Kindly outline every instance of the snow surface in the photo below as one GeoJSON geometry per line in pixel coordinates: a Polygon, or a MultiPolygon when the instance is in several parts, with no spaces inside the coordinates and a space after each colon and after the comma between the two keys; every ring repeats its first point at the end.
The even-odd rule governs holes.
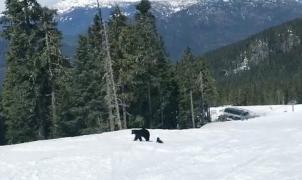
{"type": "MultiPolygon", "coordinates": [[[[130,130],[86,136],[43,141],[0,147],[0,180],[7,180],[176,180],[297,180],[302,180],[302,105],[297,105],[293,113],[290,106],[263,106],[241,107],[263,116],[245,121],[219,122],[208,124],[200,129],[182,130],[151,130],[151,141],[159,137],[166,143],[158,144],[154,142],[134,142],[130,130]]],[[[210,109],[218,114],[224,107],[210,109]]]]}

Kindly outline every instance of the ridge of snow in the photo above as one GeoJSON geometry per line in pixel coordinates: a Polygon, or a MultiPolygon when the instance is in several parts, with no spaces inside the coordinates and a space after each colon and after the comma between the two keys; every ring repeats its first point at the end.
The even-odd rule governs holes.
{"type": "MultiPolygon", "coordinates": [[[[61,0],[50,7],[57,9],[60,14],[64,13],[69,12],[76,8],[85,7],[92,8],[97,7],[97,3],[96,0],[61,0]]],[[[162,4],[169,6],[172,11],[176,12],[181,10],[187,7],[197,3],[201,1],[199,0],[151,0],[151,2],[154,2],[162,4]]],[[[100,0],[100,6],[103,7],[111,7],[117,4],[123,6],[135,3],[137,3],[141,0],[100,0]]]]}
{"type": "MultiPolygon", "coordinates": [[[[182,10],[186,9],[191,6],[197,4],[204,6],[206,6],[212,3],[224,3],[230,5],[239,1],[233,0],[150,0],[151,2],[158,6],[156,7],[164,11],[168,11],[162,14],[168,14],[175,13],[182,10]]],[[[97,7],[97,0],[54,0],[55,2],[50,7],[58,10],[58,14],[62,14],[70,12],[78,8],[93,8],[97,7]]],[[[291,1],[285,0],[247,0],[243,2],[252,6],[256,6],[257,3],[261,3],[266,6],[273,6],[277,4],[284,4],[294,2],[302,3],[302,0],[295,0],[291,1]]],[[[128,6],[137,3],[141,0],[99,0],[101,7],[106,7],[110,8],[117,4],[120,6],[128,6]]]]}

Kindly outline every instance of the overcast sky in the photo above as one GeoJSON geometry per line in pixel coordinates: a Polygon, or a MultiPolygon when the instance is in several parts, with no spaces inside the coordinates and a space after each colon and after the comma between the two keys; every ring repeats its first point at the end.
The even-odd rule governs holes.
{"type": "MultiPolygon", "coordinates": [[[[50,5],[55,4],[53,3],[60,1],[58,0],[39,0],[37,1],[43,5],[50,5]]],[[[5,11],[5,0],[0,0],[0,11],[1,13],[4,9],[5,11]]]]}

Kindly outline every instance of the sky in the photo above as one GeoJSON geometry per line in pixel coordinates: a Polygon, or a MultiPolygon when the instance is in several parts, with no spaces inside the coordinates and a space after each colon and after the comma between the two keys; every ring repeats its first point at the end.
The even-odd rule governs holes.
{"type": "MultiPolygon", "coordinates": [[[[39,3],[43,5],[50,5],[50,6],[54,4],[54,3],[60,1],[58,0],[38,0],[39,3]]],[[[0,12],[4,11],[5,9],[5,0],[0,0],[0,12]]]]}

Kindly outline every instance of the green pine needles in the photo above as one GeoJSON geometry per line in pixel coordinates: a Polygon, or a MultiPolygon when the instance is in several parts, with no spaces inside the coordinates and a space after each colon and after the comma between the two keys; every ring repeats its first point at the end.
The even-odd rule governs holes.
{"type": "Polygon", "coordinates": [[[147,0],[142,0],[137,6],[137,10],[134,21],[129,20],[119,7],[115,7],[107,23],[97,14],[87,32],[79,37],[78,46],[73,65],[61,54],[61,42],[62,36],[57,27],[55,11],[43,8],[34,0],[6,0],[6,8],[3,24],[5,28],[2,35],[9,43],[9,49],[6,55],[7,71],[2,93],[2,101],[0,121],[0,143],[19,143],[36,140],[96,133],[138,127],[171,129],[176,128],[189,128],[208,123],[208,107],[211,103],[215,95],[214,82],[203,60],[195,57],[187,50],[184,56],[177,65],[171,63],[165,50],[164,44],[156,28],[156,20],[151,11],[151,3],[147,0]]]}

